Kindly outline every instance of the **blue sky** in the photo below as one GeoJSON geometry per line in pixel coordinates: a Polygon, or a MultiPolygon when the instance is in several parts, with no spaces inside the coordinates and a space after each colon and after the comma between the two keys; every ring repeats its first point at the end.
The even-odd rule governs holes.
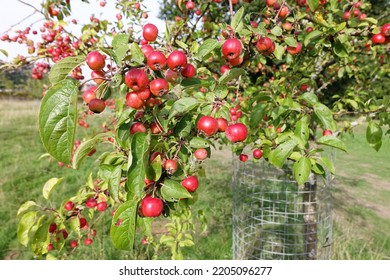
{"type": "MultiPolygon", "coordinates": [[[[90,14],[94,14],[100,18],[109,19],[114,20],[117,12],[112,3],[114,1],[106,0],[107,4],[104,8],[99,6],[99,0],[90,0],[91,4],[89,5],[81,2],[81,0],[72,0],[72,9],[74,13],[71,18],[77,19],[79,23],[88,22],[90,14]]],[[[0,9],[0,34],[2,34],[13,25],[19,22],[24,18],[31,14],[34,10],[27,6],[22,4],[16,0],[8,0],[6,4],[0,9]]],[[[10,54],[8,58],[0,53],[0,59],[3,60],[8,61],[15,57],[18,54],[26,55],[26,47],[22,45],[0,41],[0,49],[6,50],[10,54]]],[[[143,3],[147,8],[149,16],[147,22],[153,23],[160,27],[165,25],[161,20],[157,19],[158,9],[158,1],[154,0],[144,0],[143,3]]],[[[42,17],[38,14],[36,14],[18,26],[14,26],[13,30],[20,29],[40,19],[42,17]]],[[[42,0],[23,0],[26,2],[39,8],[42,0]]],[[[38,30],[43,22],[39,22],[32,27],[38,30]]],[[[74,32],[76,32],[81,26],[77,26],[74,32]]]]}

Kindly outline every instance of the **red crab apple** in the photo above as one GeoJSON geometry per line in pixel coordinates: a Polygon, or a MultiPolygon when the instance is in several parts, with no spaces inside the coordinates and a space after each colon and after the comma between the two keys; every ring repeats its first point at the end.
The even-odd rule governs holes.
{"type": "Polygon", "coordinates": [[[196,69],[192,64],[188,63],[181,72],[182,76],[186,78],[190,78],[194,77],[196,73],[196,69]]]}
{"type": "Polygon", "coordinates": [[[156,217],[160,216],[163,210],[163,201],[160,199],[155,197],[149,196],[147,196],[143,198],[141,202],[141,209],[143,216],[148,217],[156,217]]]}
{"type": "Polygon", "coordinates": [[[381,34],[386,37],[390,36],[390,23],[388,23],[384,24],[381,28],[381,34]]]}
{"type": "Polygon", "coordinates": [[[145,133],[146,133],[146,128],[143,123],[138,122],[134,122],[130,128],[130,134],[134,134],[138,132],[145,133]]]}
{"type": "Polygon", "coordinates": [[[323,136],[329,136],[333,135],[332,131],[330,130],[324,130],[323,132],[323,136]]]}
{"type": "Polygon", "coordinates": [[[68,201],[65,205],[64,207],[67,211],[71,211],[74,207],[74,203],[72,201],[68,201]]]}
{"type": "Polygon", "coordinates": [[[92,244],[93,242],[94,241],[90,238],[86,238],[84,241],[84,244],[88,246],[92,244]]]}
{"type": "Polygon", "coordinates": [[[86,62],[88,66],[91,70],[101,70],[104,68],[105,64],[105,56],[103,55],[98,51],[93,51],[89,53],[88,53],[86,57],[86,62]]]}
{"type": "Polygon", "coordinates": [[[126,73],[125,77],[125,81],[126,85],[134,91],[138,91],[143,89],[147,87],[149,80],[147,75],[143,70],[136,68],[132,68],[126,73]]]}
{"type": "Polygon", "coordinates": [[[248,160],[248,155],[244,154],[240,154],[239,159],[240,161],[245,162],[248,160]]]}
{"type": "Polygon", "coordinates": [[[148,23],[143,28],[143,38],[150,42],[152,42],[156,40],[158,33],[158,29],[154,24],[148,23]]]}
{"type": "Polygon", "coordinates": [[[107,208],[107,203],[106,201],[102,201],[100,202],[96,205],[96,209],[100,212],[102,212],[106,210],[107,208]]]}
{"type": "Polygon", "coordinates": [[[199,185],[199,184],[198,180],[196,176],[192,175],[187,177],[181,181],[181,185],[185,188],[190,192],[195,192],[199,185]]]}
{"type": "Polygon", "coordinates": [[[218,121],[214,118],[210,116],[203,116],[198,120],[197,125],[198,130],[202,132],[207,136],[211,136],[215,134],[218,130],[218,121]]]}
{"type": "Polygon", "coordinates": [[[103,112],[106,106],[104,101],[103,100],[98,98],[94,98],[89,102],[88,106],[91,111],[95,113],[99,113],[103,112]]]}
{"type": "Polygon", "coordinates": [[[175,173],[178,167],[177,165],[177,161],[173,159],[169,159],[164,162],[164,166],[163,166],[166,171],[170,174],[171,174],[175,173]]]}
{"type": "Polygon", "coordinates": [[[165,56],[162,52],[158,51],[152,51],[147,57],[147,64],[152,70],[157,71],[161,70],[165,68],[167,64],[167,60],[165,56]]]}
{"type": "Polygon", "coordinates": [[[85,205],[87,208],[94,208],[97,204],[97,202],[95,198],[90,198],[86,200],[85,205]]]}
{"type": "Polygon", "coordinates": [[[78,244],[77,240],[71,240],[69,244],[71,248],[75,248],[79,245],[78,244]]]}
{"type": "Polygon", "coordinates": [[[298,41],[296,47],[289,46],[288,45],[287,50],[290,54],[295,55],[301,52],[302,48],[302,46],[298,41]]]}
{"type": "Polygon", "coordinates": [[[226,129],[225,134],[227,138],[230,142],[237,142],[244,141],[246,138],[248,134],[248,132],[247,128],[244,124],[240,123],[236,123],[236,124],[229,125],[226,129]]]}
{"type": "Polygon", "coordinates": [[[98,87],[96,86],[92,86],[83,92],[82,97],[83,100],[87,105],[91,100],[96,98],[96,92],[98,87]]]}
{"type": "Polygon", "coordinates": [[[95,70],[91,72],[91,77],[94,81],[94,82],[98,84],[98,85],[104,82],[105,80],[105,73],[101,70],[95,70]]]}
{"type": "Polygon", "coordinates": [[[255,149],[253,152],[253,156],[255,159],[259,159],[261,158],[263,153],[262,152],[260,149],[255,149]]]}
{"type": "Polygon", "coordinates": [[[229,60],[231,60],[237,58],[241,54],[242,48],[241,42],[238,39],[234,38],[230,38],[225,41],[222,46],[222,53],[225,58],[229,60]]]}
{"type": "Polygon", "coordinates": [[[386,38],[380,33],[373,35],[371,39],[373,44],[383,44],[385,42],[386,38]]]}
{"type": "Polygon", "coordinates": [[[226,132],[225,131],[228,126],[228,121],[224,118],[220,117],[216,119],[218,123],[218,131],[222,132],[226,132]]]}
{"type": "Polygon", "coordinates": [[[126,104],[127,106],[135,109],[139,109],[143,107],[144,103],[144,102],[137,94],[133,92],[128,92],[126,96],[126,104]]]}
{"type": "Polygon", "coordinates": [[[162,96],[168,93],[169,89],[169,84],[165,79],[161,78],[157,78],[153,80],[152,80],[149,85],[151,93],[156,96],[162,96]]]}
{"type": "Polygon", "coordinates": [[[176,51],[171,52],[168,57],[167,60],[167,64],[169,69],[174,70],[172,71],[180,72],[184,69],[187,64],[187,58],[184,52],[179,50],[174,50],[176,51]]]}
{"type": "Polygon", "coordinates": [[[194,153],[194,157],[199,160],[204,160],[208,157],[208,153],[206,149],[202,148],[197,149],[194,153]]]}

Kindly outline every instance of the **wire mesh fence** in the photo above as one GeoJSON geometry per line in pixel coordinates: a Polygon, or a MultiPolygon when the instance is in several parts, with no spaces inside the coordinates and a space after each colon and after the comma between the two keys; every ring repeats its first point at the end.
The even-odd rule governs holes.
{"type": "Polygon", "coordinates": [[[286,166],[282,169],[278,169],[270,165],[264,160],[258,162],[248,161],[244,163],[233,159],[233,258],[239,259],[291,260],[310,259],[330,259],[332,238],[331,180],[329,175],[326,180],[310,175],[310,181],[299,187],[293,177],[291,166],[286,166]]]}

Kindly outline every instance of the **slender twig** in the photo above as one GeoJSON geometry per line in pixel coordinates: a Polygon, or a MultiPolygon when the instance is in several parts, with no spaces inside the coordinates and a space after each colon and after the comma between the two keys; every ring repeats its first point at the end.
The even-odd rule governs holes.
{"type": "Polygon", "coordinates": [[[3,34],[7,33],[13,29],[14,27],[19,25],[25,21],[26,20],[33,16],[33,15],[37,13],[35,10],[34,12],[30,14],[18,22],[10,26],[7,30],[2,33],[3,34]]]}
{"type": "Polygon", "coordinates": [[[233,8],[232,0],[229,0],[229,6],[230,12],[231,22],[232,22],[234,14],[232,13],[234,13],[233,8]]]}

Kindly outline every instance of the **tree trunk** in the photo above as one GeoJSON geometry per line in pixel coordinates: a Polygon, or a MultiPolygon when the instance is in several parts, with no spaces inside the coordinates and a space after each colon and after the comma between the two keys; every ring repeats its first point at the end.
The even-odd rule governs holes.
{"type": "Polygon", "coordinates": [[[317,260],[317,244],[318,240],[317,233],[317,218],[316,216],[317,212],[316,191],[317,187],[317,183],[315,175],[311,172],[309,179],[309,181],[304,184],[303,205],[304,230],[304,245],[305,259],[310,260],[317,260]]]}

